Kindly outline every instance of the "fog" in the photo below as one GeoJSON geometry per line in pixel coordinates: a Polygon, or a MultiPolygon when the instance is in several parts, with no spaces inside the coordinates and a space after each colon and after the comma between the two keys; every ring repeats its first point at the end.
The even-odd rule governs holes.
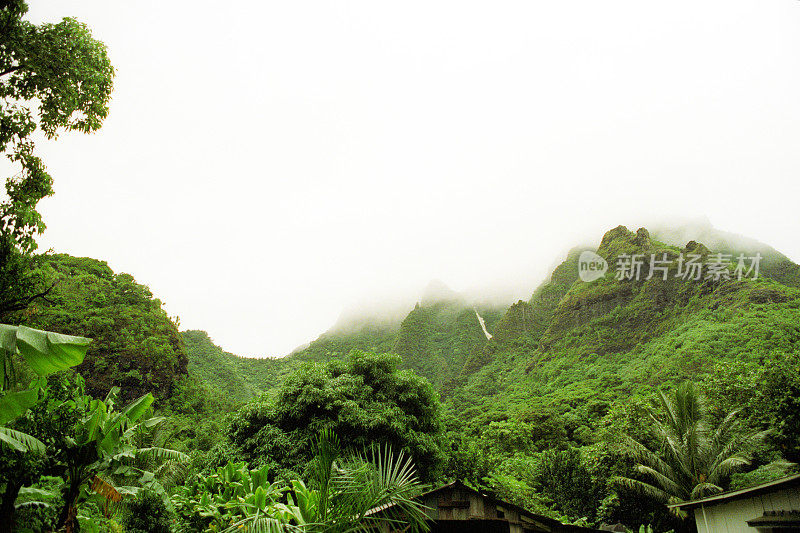
{"type": "Polygon", "coordinates": [[[56,194],[40,204],[49,229],[40,239],[41,248],[98,258],[149,286],[183,328],[205,329],[224,349],[246,356],[280,356],[311,340],[344,317],[377,311],[388,321],[419,300],[431,280],[438,279],[470,301],[510,302],[527,297],[573,245],[598,244],[604,232],[622,223],[630,228],[705,217],[714,227],[762,241],[800,262],[800,179],[800,2],[736,0],[654,3],[637,1],[503,2],[172,2],[32,1],[29,17],[37,22],[75,15],[106,43],[118,73],[109,119],[97,135],[71,134],[41,145],[43,157],[55,180],[56,194]]]}

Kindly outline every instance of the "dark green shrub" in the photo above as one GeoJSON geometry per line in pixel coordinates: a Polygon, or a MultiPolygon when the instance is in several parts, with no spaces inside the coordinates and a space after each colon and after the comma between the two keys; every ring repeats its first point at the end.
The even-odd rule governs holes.
{"type": "Polygon", "coordinates": [[[153,492],[143,490],[139,492],[137,496],[127,504],[127,511],[124,516],[123,523],[126,533],[170,533],[170,523],[173,517],[161,496],[153,492]]]}

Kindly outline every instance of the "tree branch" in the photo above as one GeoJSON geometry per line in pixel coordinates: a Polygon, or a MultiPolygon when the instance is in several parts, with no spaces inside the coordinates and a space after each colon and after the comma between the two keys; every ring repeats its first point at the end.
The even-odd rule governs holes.
{"type": "Polygon", "coordinates": [[[10,67],[0,72],[0,76],[2,76],[13,73],[14,72],[23,68],[23,65],[17,65],[19,66],[10,67]]]}
{"type": "Polygon", "coordinates": [[[12,300],[5,302],[0,302],[0,312],[5,313],[23,310],[29,306],[31,302],[37,299],[42,299],[51,304],[54,303],[46,297],[56,286],[58,282],[53,282],[53,284],[45,290],[39,293],[37,293],[28,297],[12,300]]]}

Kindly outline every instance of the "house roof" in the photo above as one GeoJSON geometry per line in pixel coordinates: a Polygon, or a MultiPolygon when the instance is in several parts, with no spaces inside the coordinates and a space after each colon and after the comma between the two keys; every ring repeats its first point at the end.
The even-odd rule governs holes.
{"type": "Polygon", "coordinates": [[[785,488],[796,485],[800,486],[800,474],[797,474],[747,488],[738,490],[724,492],[703,498],[669,505],[668,507],[674,509],[678,508],[691,509],[701,505],[721,503],[727,501],[754,496],[762,493],[785,488]]]}
{"type": "MultiPolygon", "coordinates": [[[[511,510],[514,510],[534,521],[544,525],[551,529],[557,528],[561,531],[568,531],[577,533],[584,532],[594,532],[598,530],[579,526],[564,524],[557,520],[545,516],[532,513],[525,509],[512,503],[501,500],[490,494],[478,491],[457,480],[450,483],[427,491],[419,495],[418,499],[451,489],[464,490],[480,496],[490,501],[495,504],[511,510]]],[[[395,504],[386,504],[374,508],[367,511],[366,515],[369,516],[383,511],[392,508],[395,504]]]]}

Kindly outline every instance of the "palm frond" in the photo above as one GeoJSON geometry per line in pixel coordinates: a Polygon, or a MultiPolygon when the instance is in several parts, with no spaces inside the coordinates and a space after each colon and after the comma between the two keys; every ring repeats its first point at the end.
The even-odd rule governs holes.
{"type": "Polygon", "coordinates": [[[227,533],[235,532],[240,533],[292,533],[304,531],[306,530],[272,517],[264,516],[258,517],[249,517],[234,523],[222,532],[227,533]]]}
{"type": "Polygon", "coordinates": [[[636,470],[650,477],[667,493],[679,497],[685,494],[685,490],[678,483],[661,473],[647,466],[641,465],[637,465],[636,470]]]}
{"type": "Polygon", "coordinates": [[[331,429],[325,429],[321,431],[317,440],[312,443],[312,449],[314,454],[314,458],[312,464],[312,481],[315,487],[319,492],[319,505],[318,509],[319,521],[324,523],[327,519],[328,510],[330,506],[329,502],[331,490],[331,483],[335,468],[336,461],[341,457],[341,447],[339,439],[331,429]]]}
{"type": "Polygon", "coordinates": [[[640,464],[650,467],[664,475],[674,479],[676,475],[674,468],[645,446],[637,441],[628,436],[625,436],[625,450],[628,457],[640,464]]]}
{"type": "Polygon", "coordinates": [[[753,432],[735,435],[730,436],[728,442],[724,443],[721,448],[717,450],[714,458],[708,468],[709,469],[708,476],[709,481],[715,482],[726,477],[740,468],[749,464],[753,453],[763,444],[768,432],[753,432]]]}
{"type": "Polygon", "coordinates": [[[767,433],[748,431],[737,416],[736,410],[727,414],[719,424],[712,426],[705,398],[691,383],[683,383],[673,394],[659,392],[656,404],[660,409],[660,413],[654,410],[649,413],[652,420],[652,433],[659,444],[657,448],[651,449],[626,436],[626,455],[636,462],[636,470],[648,477],[652,484],[629,478],[617,478],[616,483],[662,502],[670,497],[683,499],[720,490],[720,483],[732,473],[749,463],[750,458],[763,442],[767,433]]]}
{"type": "Polygon", "coordinates": [[[708,482],[715,483],[729,476],[730,474],[735,472],[745,466],[749,465],[750,461],[749,457],[737,454],[726,458],[717,464],[714,469],[708,474],[708,482]]]}
{"type": "Polygon", "coordinates": [[[409,525],[412,531],[427,531],[427,521],[426,508],[417,498],[422,491],[422,485],[418,480],[412,460],[401,452],[395,453],[387,443],[383,447],[373,446],[367,454],[361,454],[357,457],[369,468],[365,470],[354,470],[359,474],[337,479],[342,485],[344,493],[352,498],[352,506],[357,518],[355,526],[365,528],[374,527],[377,521],[390,521],[409,525]],[[381,507],[385,509],[380,517],[376,515],[367,516],[370,510],[381,507]],[[369,477],[365,480],[360,477],[365,473],[369,477]]]}
{"type": "Polygon", "coordinates": [[[665,504],[678,499],[663,490],[648,483],[630,478],[619,476],[615,476],[610,480],[613,485],[627,489],[659,502],[665,504]]]}
{"type": "Polygon", "coordinates": [[[691,494],[691,498],[695,499],[704,497],[719,493],[723,491],[723,489],[717,485],[712,483],[704,482],[696,485],[693,489],[691,494]]]}
{"type": "Polygon", "coordinates": [[[145,458],[143,459],[152,458],[162,460],[181,462],[187,462],[190,460],[187,454],[171,449],[158,447],[146,447],[137,449],[134,453],[137,458],[145,458]]]}

